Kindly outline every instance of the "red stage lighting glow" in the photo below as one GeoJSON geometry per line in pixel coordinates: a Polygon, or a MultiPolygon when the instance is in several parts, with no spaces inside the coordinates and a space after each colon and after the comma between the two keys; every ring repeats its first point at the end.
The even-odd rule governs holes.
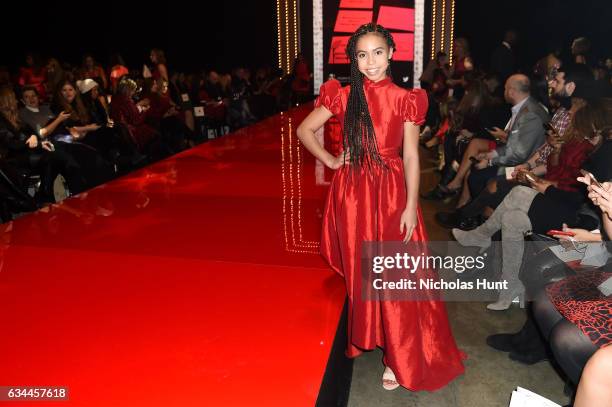
{"type": "Polygon", "coordinates": [[[356,29],[362,25],[372,21],[373,13],[371,10],[367,11],[345,10],[339,10],[335,25],[334,32],[342,32],[351,33],[355,31],[356,29]]]}
{"type": "Polygon", "coordinates": [[[372,9],[373,7],[373,0],[341,0],[340,4],[340,8],[357,8],[372,9]]]}
{"type": "Polygon", "coordinates": [[[397,51],[393,55],[393,60],[398,61],[414,61],[414,33],[392,33],[395,42],[397,47],[397,51]]]}
{"type": "Polygon", "coordinates": [[[346,47],[350,36],[333,36],[332,38],[329,57],[329,64],[348,64],[349,62],[345,52],[346,47]]]}
{"type": "Polygon", "coordinates": [[[406,31],[414,31],[415,11],[413,8],[405,8],[399,7],[381,6],[379,12],[377,23],[388,29],[394,29],[406,31]]]}

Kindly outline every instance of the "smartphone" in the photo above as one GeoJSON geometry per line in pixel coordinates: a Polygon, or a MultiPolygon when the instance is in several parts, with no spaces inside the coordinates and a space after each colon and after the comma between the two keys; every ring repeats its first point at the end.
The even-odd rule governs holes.
{"type": "Polygon", "coordinates": [[[530,182],[535,183],[536,183],[536,179],[529,173],[525,173],[525,176],[530,182]]]}
{"type": "Polygon", "coordinates": [[[545,234],[552,236],[556,235],[573,237],[575,234],[574,232],[566,231],[554,230],[550,230],[545,234]]]}
{"type": "Polygon", "coordinates": [[[42,144],[46,145],[52,153],[53,152],[55,151],[55,148],[53,144],[49,141],[43,141],[42,144]]]}
{"type": "Polygon", "coordinates": [[[603,185],[597,180],[593,174],[585,170],[581,169],[580,168],[580,172],[584,177],[588,177],[591,179],[591,183],[603,189],[603,185]]]}

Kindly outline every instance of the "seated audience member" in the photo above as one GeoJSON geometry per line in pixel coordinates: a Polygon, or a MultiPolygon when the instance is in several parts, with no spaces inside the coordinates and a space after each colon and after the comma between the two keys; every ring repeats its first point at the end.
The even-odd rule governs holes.
{"type": "MultiPolygon", "coordinates": [[[[610,314],[612,303],[598,287],[605,282],[612,282],[612,263],[608,263],[602,267],[591,271],[584,271],[547,286],[539,295],[534,303],[534,315],[543,334],[549,343],[554,357],[574,385],[579,383],[583,369],[589,360],[596,352],[612,343],[612,326],[610,322],[610,314]]],[[[573,240],[580,242],[607,241],[609,250],[609,237],[612,233],[612,182],[604,182],[601,188],[591,183],[591,178],[581,177],[582,181],[588,184],[589,197],[601,212],[602,226],[597,234],[587,230],[564,228],[564,230],[574,234],[573,240]]],[[[558,236],[562,240],[569,241],[568,237],[558,236]]]]}
{"type": "Polygon", "coordinates": [[[250,74],[248,70],[244,68],[238,68],[233,71],[231,79],[231,97],[227,113],[228,124],[234,129],[240,128],[248,125],[254,123],[256,119],[251,112],[249,107],[248,100],[251,94],[250,74]]]}
{"type": "MultiPolygon", "coordinates": [[[[574,113],[586,104],[586,100],[582,97],[576,97],[574,93],[579,85],[581,91],[586,88],[591,76],[589,71],[582,65],[566,65],[549,80],[549,85],[554,97],[560,101],[561,105],[556,111],[551,119],[548,140],[565,140],[569,123],[574,113]]],[[[436,219],[442,226],[450,228],[456,227],[466,230],[478,226],[483,212],[487,207],[495,209],[516,183],[516,179],[507,180],[506,175],[502,174],[489,181],[485,189],[467,205],[459,206],[455,212],[449,213],[443,212],[436,214],[436,219]]],[[[554,150],[552,144],[548,142],[540,147],[527,161],[514,167],[515,172],[526,170],[537,176],[545,176],[550,157],[550,165],[557,166],[560,149],[554,150]]]]}
{"type": "Polygon", "coordinates": [[[147,114],[150,104],[149,99],[142,99],[138,103],[134,102],[133,98],[138,89],[137,82],[124,76],[117,86],[117,92],[112,99],[110,109],[110,113],[111,117],[115,123],[126,126],[130,133],[137,147],[140,152],[145,152],[156,143],[160,141],[158,132],[152,127],[146,123],[147,114]]]}
{"type": "Polygon", "coordinates": [[[530,83],[527,77],[519,73],[508,78],[505,85],[505,98],[512,106],[512,116],[503,130],[497,127],[488,132],[499,141],[498,147],[488,152],[481,152],[475,157],[478,161],[475,165],[468,178],[470,196],[475,197],[483,190],[490,179],[505,173],[505,167],[511,167],[525,162],[545,141],[545,130],[543,125],[549,121],[548,115],[542,106],[530,97],[530,83]]]}
{"type": "Polygon", "coordinates": [[[42,141],[34,131],[19,120],[17,99],[11,88],[1,88],[0,93],[0,153],[2,161],[16,169],[24,175],[40,175],[41,185],[36,197],[39,203],[55,202],[53,190],[53,184],[58,174],[62,174],[67,181],[70,191],[77,193],[83,190],[85,186],[84,179],[80,176],[78,165],[66,154],[47,141],[42,141]]]}
{"type": "MultiPolygon", "coordinates": [[[[500,100],[489,93],[487,88],[482,81],[473,81],[469,85],[453,119],[449,138],[445,139],[445,165],[440,182],[431,192],[424,196],[425,199],[442,199],[456,194],[461,190],[465,180],[471,169],[473,159],[481,152],[487,152],[497,147],[495,140],[485,128],[494,127],[493,123],[497,123],[501,120],[507,120],[508,115],[506,106],[502,104],[500,100]],[[453,161],[460,162],[456,171],[453,167],[453,161]]],[[[457,206],[462,206],[469,198],[468,189],[465,187],[457,206]]]]}
{"type": "Polygon", "coordinates": [[[612,369],[612,345],[599,348],[587,363],[582,373],[573,405],[573,407],[587,407],[596,406],[609,407],[612,403],[612,377],[609,373],[612,369]]]}
{"type": "Polygon", "coordinates": [[[80,80],[90,79],[96,81],[96,83],[101,84],[103,89],[108,89],[108,82],[106,74],[104,70],[95,60],[92,55],[86,54],[83,58],[83,62],[79,74],[80,80]]]}
{"type": "Polygon", "coordinates": [[[121,55],[117,54],[113,54],[111,57],[110,80],[111,84],[111,88],[112,94],[116,93],[117,85],[120,79],[124,76],[129,74],[129,70],[125,65],[125,63],[121,55]]]}
{"type": "Polygon", "coordinates": [[[252,99],[253,103],[251,107],[255,116],[260,117],[268,117],[276,112],[276,99],[274,94],[273,96],[273,90],[279,78],[272,75],[272,70],[268,67],[264,68],[261,68],[256,71],[252,99]]]}
{"type": "Polygon", "coordinates": [[[104,131],[101,125],[94,122],[80,95],[77,85],[68,80],[63,80],[55,93],[52,111],[60,118],[62,113],[70,115],[59,122],[53,121],[45,128],[41,130],[41,136],[50,138],[57,148],[65,152],[74,158],[80,167],[89,187],[93,187],[109,180],[114,174],[114,169],[108,160],[104,159],[103,154],[95,148],[96,140],[103,136],[104,131]]]}
{"type": "MultiPolygon", "coordinates": [[[[504,333],[490,335],[487,339],[487,344],[497,350],[508,352],[511,359],[528,364],[536,363],[547,358],[546,345],[536,326],[532,311],[528,312],[526,322],[518,332],[512,334],[504,333]]],[[[535,255],[523,261],[521,273],[521,279],[528,290],[529,298],[535,297],[549,282],[564,276],[575,274],[571,269],[549,250],[536,250],[535,255]]],[[[600,101],[606,113],[602,115],[605,120],[601,128],[596,130],[594,139],[596,143],[595,150],[584,167],[599,179],[603,180],[612,178],[612,167],[608,158],[612,155],[612,121],[612,104],[608,101],[600,101]]],[[[582,211],[578,214],[570,214],[570,218],[578,220],[576,224],[590,230],[597,228],[597,224],[588,212],[582,211]]],[[[590,187],[589,197],[596,206],[609,215],[609,199],[602,199],[597,195],[602,191],[597,191],[595,187],[590,187]]],[[[579,229],[572,229],[576,240],[587,240],[609,236],[604,229],[604,235],[595,234],[579,229]]],[[[571,224],[572,220],[568,219],[563,222],[571,224]]],[[[606,223],[610,220],[608,215],[608,219],[603,219],[606,223]]]]}
{"type": "Polygon", "coordinates": [[[160,131],[164,142],[170,147],[172,152],[177,152],[183,150],[186,145],[186,138],[194,136],[181,118],[183,111],[173,102],[168,93],[168,84],[162,79],[154,80],[151,78],[145,79],[143,93],[143,97],[149,100],[150,107],[147,113],[146,122],[160,131]]]}
{"type": "Polygon", "coordinates": [[[591,46],[591,42],[585,37],[581,37],[574,39],[571,45],[571,50],[573,58],[575,63],[582,64],[588,64],[588,59],[591,46]]]}
{"type": "MultiPolygon", "coordinates": [[[[55,116],[48,105],[44,104],[40,105],[40,100],[37,89],[31,86],[27,86],[22,89],[22,102],[25,106],[19,110],[19,118],[23,124],[28,126],[35,131],[37,135],[40,135],[40,129],[44,128],[55,116]]],[[[66,114],[64,117],[68,117],[66,114]]]]}
{"type": "Polygon", "coordinates": [[[474,62],[470,55],[469,44],[466,38],[456,38],[454,42],[453,63],[450,72],[450,79],[447,80],[447,85],[451,88],[452,94],[450,95],[458,100],[461,100],[464,94],[465,89],[468,83],[468,75],[474,71],[474,62]]]}
{"type": "Polygon", "coordinates": [[[444,101],[448,96],[448,87],[446,83],[450,76],[450,73],[448,65],[448,57],[446,53],[440,50],[436,55],[436,58],[430,61],[419,79],[421,83],[421,87],[431,92],[435,99],[439,101],[444,101]]]}
{"type": "Polygon", "coordinates": [[[227,107],[229,100],[229,95],[224,90],[221,84],[221,79],[218,73],[213,70],[208,73],[206,80],[203,86],[200,90],[199,97],[200,102],[204,103],[205,107],[206,116],[213,126],[223,126],[226,122],[227,107]]]}
{"type": "Polygon", "coordinates": [[[451,123],[453,122],[454,118],[458,105],[457,101],[453,98],[449,98],[445,102],[441,102],[439,106],[440,119],[440,123],[435,132],[434,136],[425,143],[425,147],[431,148],[440,144],[444,145],[446,134],[449,132],[451,123]]]}
{"type": "Polygon", "coordinates": [[[584,201],[583,193],[577,191],[576,179],[579,168],[587,168],[599,179],[612,179],[612,169],[609,158],[605,157],[606,149],[597,148],[584,163],[582,161],[590,148],[586,144],[598,145],[602,140],[593,129],[607,128],[606,107],[602,105],[585,107],[577,112],[573,119],[573,144],[562,151],[557,168],[551,169],[551,178],[555,172],[555,180],[547,180],[530,175],[529,186],[515,186],[487,221],[477,228],[468,232],[456,228],[451,231],[460,245],[487,248],[491,245],[491,237],[501,229],[502,235],[502,278],[508,282],[508,289],[501,291],[498,301],[486,307],[492,310],[504,310],[508,308],[515,297],[524,295],[525,288],[519,277],[519,273],[524,251],[524,235],[530,231],[543,234],[552,229],[559,230],[566,223],[574,227],[582,226],[583,219],[578,216],[578,210],[584,201]]]}
{"type": "Polygon", "coordinates": [[[167,62],[164,51],[157,48],[153,48],[150,53],[150,59],[153,66],[151,70],[152,79],[156,80],[161,78],[168,83],[170,83],[170,81],[167,66],[167,62]]]}
{"type": "Polygon", "coordinates": [[[554,71],[561,66],[562,62],[560,58],[561,52],[562,54],[561,46],[555,46],[550,49],[547,55],[546,55],[537,61],[533,69],[534,76],[539,77],[547,77],[549,80],[551,75],[554,76],[554,71]]]}
{"type": "Polygon", "coordinates": [[[116,163],[119,157],[120,152],[126,152],[122,142],[114,127],[114,123],[109,116],[105,98],[99,92],[98,84],[93,79],[87,79],[77,82],[83,104],[89,116],[89,121],[99,127],[96,130],[88,132],[82,140],[85,143],[93,147],[103,155],[109,162],[116,163]]]}
{"type": "Polygon", "coordinates": [[[5,87],[13,88],[13,85],[11,82],[11,76],[9,70],[6,66],[0,65],[0,87],[4,88],[5,87]]]}
{"type": "Polygon", "coordinates": [[[46,76],[45,89],[48,96],[47,102],[52,102],[52,98],[55,90],[59,85],[60,82],[64,79],[65,73],[63,68],[57,59],[51,58],[47,61],[46,68],[46,76]]]}
{"type": "Polygon", "coordinates": [[[46,79],[46,70],[42,67],[34,54],[30,53],[26,55],[26,65],[19,69],[18,83],[19,87],[32,86],[36,88],[41,98],[44,100],[46,99],[46,91],[45,87],[46,79]]]}
{"type": "MultiPolygon", "coordinates": [[[[28,212],[36,210],[38,205],[26,191],[27,185],[24,184],[23,174],[19,174],[19,170],[13,167],[4,159],[0,159],[0,222],[7,222],[13,220],[15,214],[23,212],[28,212]]],[[[0,126],[0,138],[2,137],[1,124],[0,126]]],[[[0,140],[0,144],[3,142],[0,140]]]]}

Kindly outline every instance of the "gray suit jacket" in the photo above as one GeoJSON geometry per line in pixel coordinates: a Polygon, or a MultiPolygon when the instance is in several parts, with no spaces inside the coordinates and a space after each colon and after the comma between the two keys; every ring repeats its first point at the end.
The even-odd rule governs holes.
{"type": "MultiPolygon", "coordinates": [[[[519,111],[509,132],[507,142],[497,147],[496,151],[498,155],[491,160],[491,164],[503,167],[514,166],[525,162],[545,141],[545,131],[543,124],[549,121],[549,116],[545,109],[533,98],[529,97],[519,111]]],[[[499,175],[503,173],[504,169],[500,168],[499,175]]]]}

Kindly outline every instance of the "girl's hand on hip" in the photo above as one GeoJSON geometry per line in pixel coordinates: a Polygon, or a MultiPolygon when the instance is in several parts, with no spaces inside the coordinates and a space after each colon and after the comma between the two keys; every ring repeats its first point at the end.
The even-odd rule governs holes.
{"type": "Polygon", "coordinates": [[[334,170],[338,169],[347,164],[350,164],[350,159],[351,159],[349,150],[344,150],[346,151],[341,152],[338,156],[334,158],[328,166],[333,170],[334,170]]]}
{"type": "Polygon", "coordinates": [[[403,241],[404,243],[408,243],[410,240],[416,226],[417,220],[417,216],[416,209],[413,210],[406,208],[402,214],[400,220],[400,234],[405,234],[403,241]]]}

